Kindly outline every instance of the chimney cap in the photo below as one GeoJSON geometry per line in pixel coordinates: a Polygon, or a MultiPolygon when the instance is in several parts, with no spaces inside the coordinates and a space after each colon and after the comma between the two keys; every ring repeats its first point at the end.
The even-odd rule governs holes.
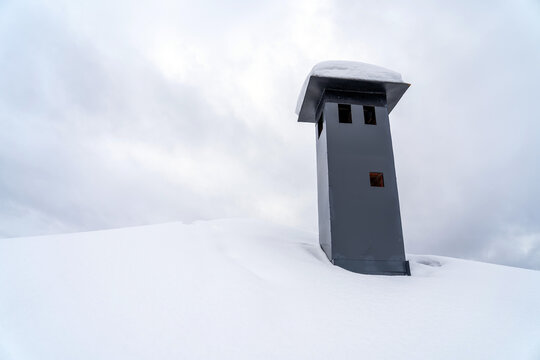
{"type": "Polygon", "coordinates": [[[392,110],[410,85],[410,84],[403,82],[400,74],[396,72],[374,65],[359,62],[343,61],[327,61],[315,65],[305,81],[299,96],[296,110],[299,122],[316,122],[315,113],[326,89],[363,93],[380,93],[385,95],[387,100],[388,114],[392,110]]]}

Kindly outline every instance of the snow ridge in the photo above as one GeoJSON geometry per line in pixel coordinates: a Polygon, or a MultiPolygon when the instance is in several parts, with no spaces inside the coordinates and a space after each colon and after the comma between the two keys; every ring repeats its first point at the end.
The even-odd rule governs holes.
{"type": "Polygon", "coordinates": [[[470,359],[540,359],[540,272],[436,256],[409,256],[412,276],[377,276],[356,274],[331,265],[318,245],[317,235],[260,221],[236,219],[201,222],[190,224],[175,223],[102,231],[28,238],[0,239],[0,356],[1,360],[116,359],[295,359],[437,359],[441,360],[470,359]]]}

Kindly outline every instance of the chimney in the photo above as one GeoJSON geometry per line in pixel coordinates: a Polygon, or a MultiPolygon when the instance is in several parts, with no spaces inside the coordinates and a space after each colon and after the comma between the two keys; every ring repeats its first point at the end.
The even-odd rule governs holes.
{"type": "Polygon", "coordinates": [[[405,257],[401,220],[389,121],[389,114],[410,85],[402,81],[400,74],[377,66],[355,62],[333,61],[317,64],[306,79],[299,98],[297,109],[298,121],[315,124],[317,167],[319,242],[327,257],[333,264],[356,273],[388,275],[410,275],[409,264],[405,257]]]}

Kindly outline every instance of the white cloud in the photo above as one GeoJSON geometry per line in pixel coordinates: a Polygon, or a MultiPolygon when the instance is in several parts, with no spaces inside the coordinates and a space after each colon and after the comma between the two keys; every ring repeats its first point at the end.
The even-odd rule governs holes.
{"type": "Polygon", "coordinates": [[[257,216],[316,231],[314,129],[309,125],[296,123],[294,107],[302,82],[315,62],[332,59],[356,60],[377,64],[400,72],[413,85],[392,114],[392,128],[406,245],[409,251],[444,254],[539,268],[537,240],[540,220],[536,207],[540,196],[537,185],[540,179],[536,157],[540,127],[534,114],[540,61],[540,7],[532,1],[505,2],[393,3],[313,1],[244,2],[224,3],[209,1],[79,2],[57,0],[53,2],[4,2],[0,12],[0,142],[0,236],[11,236],[84,230],[177,220],[189,221],[219,217],[257,216]]]}

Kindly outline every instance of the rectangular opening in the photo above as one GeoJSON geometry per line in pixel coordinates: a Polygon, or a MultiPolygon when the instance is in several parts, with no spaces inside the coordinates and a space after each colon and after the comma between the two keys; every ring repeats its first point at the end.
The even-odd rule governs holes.
{"type": "Polygon", "coordinates": [[[383,173],[379,172],[371,172],[369,173],[370,179],[370,185],[373,187],[384,187],[384,184],[383,173]]]}
{"type": "Polygon", "coordinates": [[[351,106],[350,104],[338,104],[339,123],[352,123],[351,106]]]}
{"type": "Polygon", "coordinates": [[[318,134],[318,138],[320,138],[320,136],[323,130],[323,115],[321,114],[317,123],[318,134]]]}
{"type": "Polygon", "coordinates": [[[376,124],[375,107],[373,106],[363,106],[363,111],[365,124],[373,125],[377,125],[376,124]]]}

